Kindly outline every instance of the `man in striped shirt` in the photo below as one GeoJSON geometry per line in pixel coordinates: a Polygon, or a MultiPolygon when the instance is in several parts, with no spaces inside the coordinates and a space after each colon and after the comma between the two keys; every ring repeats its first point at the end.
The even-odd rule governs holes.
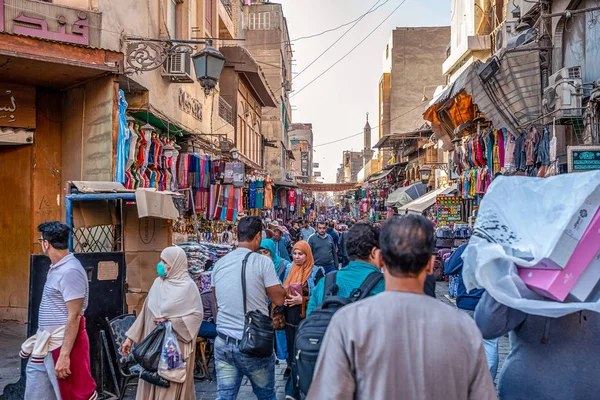
{"type": "Polygon", "coordinates": [[[50,258],[51,264],[45,285],[39,310],[38,332],[22,345],[21,356],[29,359],[27,366],[27,380],[25,398],[49,400],[60,399],[97,399],[96,384],[91,375],[90,366],[89,340],[85,327],[85,319],[83,315],[87,307],[89,298],[89,289],[87,275],[81,264],[68,249],[70,228],[62,223],[55,221],[41,224],[38,228],[41,234],[39,240],[44,254],[50,258]]]}

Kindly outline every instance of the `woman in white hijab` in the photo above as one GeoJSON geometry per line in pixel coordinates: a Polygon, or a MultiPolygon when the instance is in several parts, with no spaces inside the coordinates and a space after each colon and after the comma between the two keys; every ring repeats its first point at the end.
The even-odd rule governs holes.
{"type": "Polygon", "coordinates": [[[184,251],[180,247],[172,246],[163,250],[161,254],[161,261],[157,267],[158,277],[154,282],[148,294],[141,312],[132,326],[126,333],[127,339],[122,347],[122,351],[127,354],[131,351],[132,343],[139,343],[154,330],[156,324],[167,320],[171,322],[173,330],[176,335],[184,360],[187,364],[185,380],[181,383],[170,382],[170,388],[158,387],[140,379],[136,399],[141,400],[151,399],[158,400],[182,400],[195,399],[194,380],[193,374],[195,355],[195,342],[203,316],[203,311],[201,299],[197,286],[189,276],[187,269],[187,259],[184,251]]]}

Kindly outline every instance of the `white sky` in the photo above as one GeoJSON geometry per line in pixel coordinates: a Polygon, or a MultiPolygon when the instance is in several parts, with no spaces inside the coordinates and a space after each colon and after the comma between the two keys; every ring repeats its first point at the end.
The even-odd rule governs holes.
{"type": "MultiPolygon", "coordinates": [[[[365,123],[365,113],[369,111],[371,127],[378,125],[378,85],[382,72],[382,53],[394,27],[408,26],[442,26],[450,24],[450,14],[451,0],[407,0],[396,12],[362,44],[342,61],[296,96],[292,93],[291,103],[293,107],[292,118],[294,123],[303,122],[313,124],[315,152],[313,160],[321,165],[319,169],[326,182],[335,182],[336,169],[342,161],[342,151],[347,150],[361,151],[363,146],[363,136],[357,136],[334,144],[323,146],[318,145],[361,132],[365,123]]],[[[354,20],[371,8],[378,0],[274,0],[282,4],[287,19],[291,39],[312,35],[354,20]]],[[[313,65],[299,76],[293,80],[293,88],[296,92],[328,68],[359,42],[399,5],[402,0],[389,0],[383,6],[365,17],[345,36],[313,65]]],[[[295,65],[294,72],[300,72],[353,25],[349,25],[336,31],[314,38],[293,42],[295,65]]],[[[378,131],[375,127],[372,132],[372,145],[378,141],[378,131]]],[[[378,5],[387,1],[379,0],[378,5]]]]}

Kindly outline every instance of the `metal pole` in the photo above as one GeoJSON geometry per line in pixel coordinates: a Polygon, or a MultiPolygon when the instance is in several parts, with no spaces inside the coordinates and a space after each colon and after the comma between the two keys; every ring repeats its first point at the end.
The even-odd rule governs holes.
{"type": "Polygon", "coordinates": [[[203,40],[192,40],[166,39],[152,38],[148,38],[133,36],[126,36],[125,39],[127,41],[141,41],[154,42],[165,43],[188,44],[192,44],[213,46],[213,39],[203,40]]]}

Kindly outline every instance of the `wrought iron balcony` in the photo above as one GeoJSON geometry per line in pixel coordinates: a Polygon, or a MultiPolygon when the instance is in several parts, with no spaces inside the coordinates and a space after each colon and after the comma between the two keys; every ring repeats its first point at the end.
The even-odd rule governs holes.
{"type": "Polygon", "coordinates": [[[222,98],[224,97],[219,97],[219,116],[224,120],[230,124],[233,125],[233,112],[232,107],[227,101],[222,98]]]}
{"type": "Polygon", "coordinates": [[[233,11],[232,0],[221,0],[221,2],[230,18],[233,20],[233,11]]]}

